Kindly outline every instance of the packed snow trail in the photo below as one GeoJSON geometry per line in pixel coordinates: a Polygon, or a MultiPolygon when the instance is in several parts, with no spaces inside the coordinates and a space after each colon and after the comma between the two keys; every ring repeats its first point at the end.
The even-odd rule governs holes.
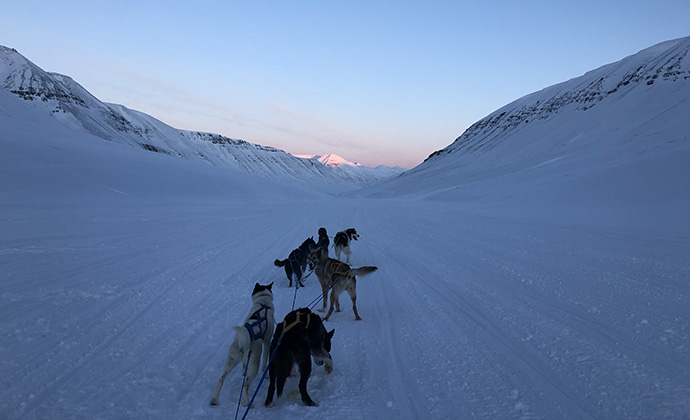
{"type": "MultiPolygon", "coordinates": [[[[291,308],[293,296],[282,269],[272,265],[324,225],[331,234],[355,226],[362,237],[352,245],[352,265],[377,265],[380,271],[357,280],[358,304],[363,321],[355,322],[347,294],[340,295],[343,311],[333,315],[326,328],[336,330],[333,343],[334,372],[329,375],[315,366],[308,389],[320,408],[303,407],[298,397],[296,379],[288,379],[285,396],[271,409],[265,408],[266,382],[247,418],[456,418],[479,419],[510,418],[681,418],[690,416],[690,355],[688,285],[690,240],[686,236],[516,221],[456,211],[450,205],[408,201],[329,198],[264,204],[131,205],[122,207],[92,205],[37,208],[3,208],[0,264],[3,268],[0,314],[2,386],[0,417],[11,419],[233,418],[242,377],[239,370],[228,376],[217,408],[208,405],[233,335],[232,328],[246,317],[253,283],[274,281],[276,316],[279,321],[291,308]]],[[[321,291],[313,275],[297,295],[297,306],[307,306],[321,291]]]]}

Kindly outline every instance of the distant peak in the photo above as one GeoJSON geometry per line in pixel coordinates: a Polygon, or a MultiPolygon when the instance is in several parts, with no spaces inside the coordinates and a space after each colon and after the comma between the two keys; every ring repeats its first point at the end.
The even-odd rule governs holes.
{"type": "Polygon", "coordinates": [[[305,159],[311,159],[316,160],[322,164],[329,167],[348,166],[356,167],[363,166],[358,163],[349,161],[342,157],[338,155],[334,154],[328,154],[324,155],[294,155],[294,156],[305,159]]]}
{"type": "Polygon", "coordinates": [[[355,162],[351,162],[338,155],[334,154],[328,154],[320,157],[317,160],[326,166],[361,166],[355,162]]]}

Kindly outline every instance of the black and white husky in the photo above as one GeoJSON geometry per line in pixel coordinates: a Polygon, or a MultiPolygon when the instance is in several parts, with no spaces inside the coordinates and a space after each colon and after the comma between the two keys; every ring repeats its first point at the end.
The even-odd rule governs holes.
{"type": "Polygon", "coordinates": [[[351,264],[349,259],[351,254],[350,244],[352,240],[358,240],[359,236],[354,228],[350,228],[343,231],[339,232],[335,235],[334,239],[334,243],[336,258],[342,261],[340,257],[341,252],[344,252],[346,255],[347,261],[346,259],[347,264],[351,264]]]}
{"type": "Polygon", "coordinates": [[[330,354],[332,338],[334,334],[334,330],[327,332],[319,315],[313,313],[307,308],[301,308],[288,313],[282,323],[277,325],[271,345],[271,352],[275,352],[274,356],[270,363],[269,370],[270,381],[265,406],[272,407],[274,394],[277,389],[277,398],[282,395],[287,377],[291,376],[292,369],[296,364],[300,372],[299,389],[303,403],[309,406],[317,406],[318,404],[312,400],[307,391],[307,384],[312,368],[312,356],[315,363],[320,366],[325,364],[325,373],[331,373],[333,368],[333,362],[330,354]]]}
{"type": "Polygon", "coordinates": [[[249,403],[248,395],[250,384],[257,374],[263,346],[263,363],[262,371],[266,367],[269,355],[269,350],[271,339],[274,329],[274,309],[272,287],[273,283],[266,286],[256,283],[252,295],[252,306],[243,326],[232,327],[235,331],[235,337],[229,349],[223,372],[212,397],[209,405],[218,405],[218,397],[226,377],[238,363],[242,362],[242,366],[246,368],[246,378],[242,393],[242,402],[246,407],[249,403]]]}

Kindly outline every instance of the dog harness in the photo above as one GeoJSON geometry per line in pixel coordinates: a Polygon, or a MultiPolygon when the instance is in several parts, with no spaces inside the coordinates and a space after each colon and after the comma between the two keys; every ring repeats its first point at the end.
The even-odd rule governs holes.
{"type": "Polygon", "coordinates": [[[267,313],[270,307],[265,305],[261,305],[261,307],[250,316],[248,320],[243,326],[248,330],[251,342],[258,339],[263,339],[266,332],[268,328],[268,320],[267,313]]]}
{"type": "Polygon", "coordinates": [[[331,268],[330,272],[331,278],[332,280],[335,275],[343,276],[347,275],[350,269],[350,266],[344,263],[340,262],[336,265],[331,268]]]}
{"type": "Polygon", "coordinates": [[[311,312],[307,313],[305,313],[297,311],[296,313],[295,311],[296,319],[296,320],[291,323],[287,325],[286,326],[286,321],[285,319],[282,323],[283,327],[283,334],[297,325],[297,324],[302,323],[305,325],[305,329],[309,327],[311,316],[311,312]],[[306,315],[306,323],[304,323],[301,319],[301,315],[306,315]]]}

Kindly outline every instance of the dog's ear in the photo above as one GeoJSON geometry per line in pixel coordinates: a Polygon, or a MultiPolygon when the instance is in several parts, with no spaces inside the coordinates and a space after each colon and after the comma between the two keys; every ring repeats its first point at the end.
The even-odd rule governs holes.
{"type": "Polygon", "coordinates": [[[327,332],[327,335],[329,339],[333,339],[332,338],[334,334],[335,330],[334,329],[329,332],[327,332]]]}
{"type": "Polygon", "coordinates": [[[275,282],[271,282],[270,284],[266,286],[268,290],[271,290],[272,292],[272,287],[274,283],[275,282]]]}

